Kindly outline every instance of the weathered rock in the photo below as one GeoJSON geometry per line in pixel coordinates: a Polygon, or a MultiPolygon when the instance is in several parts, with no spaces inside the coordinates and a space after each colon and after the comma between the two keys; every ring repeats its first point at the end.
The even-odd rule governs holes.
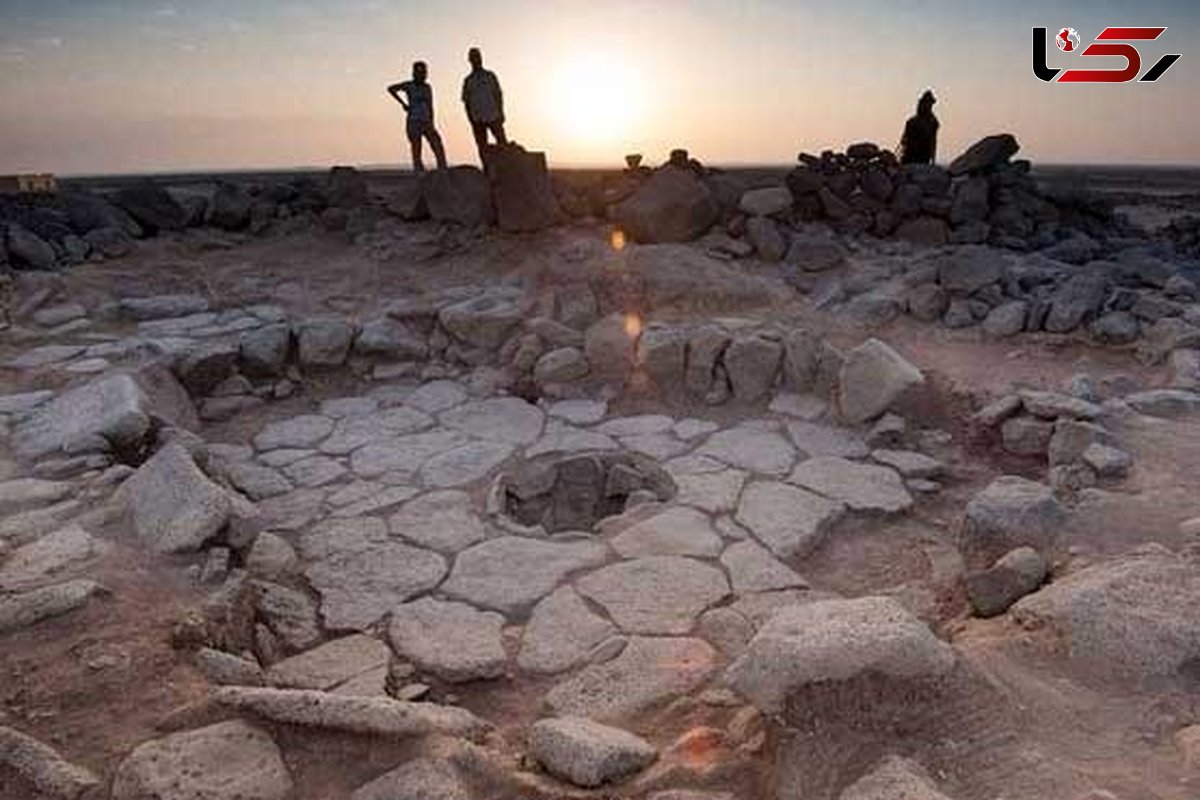
{"type": "Polygon", "coordinates": [[[623,231],[635,241],[643,243],[691,241],[702,235],[716,222],[720,212],[719,205],[708,187],[689,170],[672,167],[666,167],[659,170],[630,197],[615,208],[614,218],[623,231]]]}
{"type": "Polygon", "coordinates": [[[196,652],[196,665],[205,675],[210,682],[219,685],[261,686],[264,682],[263,674],[259,665],[253,661],[239,657],[229,653],[205,647],[196,652]]]}
{"type": "Polygon", "coordinates": [[[263,451],[284,448],[292,449],[309,447],[326,438],[334,429],[333,419],[320,415],[303,415],[269,423],[254,438],[253,443],[258,450],[263,451]]]}
{"type": "Polygon", "coordinates": [[[428,355],[429,350],[426,340],[412,330],[404,323],[387,316],[366,321],[354,342],[354,351],[359,354],[401,360],[424,360],[428,355]]]}
{"type": "Polygon", "coordinates": [[[321,641],[322,636],[318,620],[317,605],[307,594],[281,585],[264,581],[255,581],[252,585],[257,610],[269,628],[282,642],[288,651],[293,652],[307,650],[321,641]]]}
{"type": "Polygon", "coordinates": [[[466,226],[477,226],[489,224],[495,217],[490,186],[482,171],[472,166],[459,166],[448,169],[427,172],[420,177],[420,192],[430,217],[438,222],[451,222],[466,226]]]}
{"type": "Polygon", "coordinates": [[[999,252],[991,248],[979,246],[969,246],[954,249],[950,252],[939,255],[933,263],[937,270],[938,281],[944,290],[962,296],[970,295],[1002,279],[1005,271],[1005,259],[999,252]]]}
{"type": "Polygon", "coordinates": [[[1029,413],[1042,418],[1050,419],[1067,418],[1089,420],[1100,417],[1104,410],[1094,403],[1072,396],[1054,392],[1025,390],[1019,393],[1024,406],[1029,413]]]}
{"type": "Polygon", "coordinates": [[[945,472],[945,465],[940,461],[922,453],[908,450],[877,449],[871,452],[872,460],[896,470],[905,480],[916,480],[936,478],[945,472]]]}
{"type": "Polygon", "coordinates": [[[482,521],[472,510],[470,495],[455,489],[425,494],[405,504],[402,509],[389,519],[389,528],[392,533],[418,545],[445,553],[456,553],[487,538],[488,532],[482,521]]]}
{"type": "Polygon", "coordinates": [[[240,338],[239,347],[241,366],[249,375],[256,376],[277,377],[283,374],[287,363],[291,347],[292,332],[290,326],[282,324],[270,325],[243,333],[240,338]]]}
{"type": "Polygon", "coordinates": [[[503,230],[513,232],[529,232],[543,229],[559,222],[563,217],[546,165],[545,153],[528,152],[518,145],[510,143],[502,146],[490,147],[485,156],[487,172],[491,181],[498,225],[503,230]]]}
{"type": "Polygon", "coordinates": [[[819,227],[810,226],[792,237],[785,260],[787,264],[797,267],[806,272],[821,272],[834,269],[846,263],[848,251],[830,232],[819,227]]]}
{"type": "Polygon", "coordinates": [[[446,760],[430,758],[420,758],[405,763],[357,789],[351,796],[351,800],[471,800],[472,794],[459,776],[453,764],[446,760]]]}
{"type": "Polygon", "coordinates": [[[190,454],[180,445],[172,443],[164,447],[134,473],[118,490],[118,501],[130,511],[137,535],[157,551],[168,553],[195,551],[214,538],[230,520],[233,509],[229,495],[211,480],[197,467],[190,454]]]}
{"type": "Polygon", "coordinates": [[[751,190],[744,193],[739,202],[739,208],[747,214],[754,216],[767,217],[782,213],[790,209],[793,201],[791,192],[785,187],[776,186],[751,190]]]}
{"type": "Polygon", "coordinates": [[[965,580],[968,596],[976,614],[982,617],[989,617],[1004,613],[1010,606],[1022,597],[1036,590],[1048,574],[1046,561],[1037,551],[1029,547],[1020,547],[1009,552],[984,571],[968,575],[965,580]]]}
{"type": "Polygon", "coordinates": [[[450,576],[440,590],[448,596],[510,615],[523,611],[551,592],[571,572],[604,564],[607,549],[595,542],[550,542],[510,536],[485,541],[458,554],[450,576]]]}
{"type": "Polygon", "coordinates": [[[239,357],[239,349],[237,345],[224,343],[207,343],[187,349],[177,356],[172,366],[172,370],[181,383],[192,395],[197,397],[210,395],[216,387],[233,373],[239,357]]]}
{"type": "Polygon", "coordinates": [[[750,540],[731,544],[719,558],[729,575],[733,591],[740,595],[748,593],[772,591],[794,588],[807,588],[808,584],[798,575],[783,563],[775,559],[768,550],[750,540]]]}
{"type": "Polygon", "coordinates": [[[590,610],[571,587],[561,587],[535,606],[525,627],[517,663],[523,671],[543,674],[563,672],[586,662],[600,645],[614,637],[618,632],[616,627],[590,610]]]}
{"type": "Polygon", "coordinates": [[[871,339],[850,352],[841,370],[838,391],[838,404],[841,417],[851,424],[864,422],[883,413],[909,389],[924,383],[924,374],[888,345],[876,339],[871,339]]]}
{"type": "Polygon", "coordinates": [[[100,585],[88,580],[74,580],[14,594],[0,595],[0,634],[35,624],[43,620],[68,613],[86,604],[92,596],[102,591],[100,585]]]}
{"type": "Polygon", "coordinates": [[[525,317],[528,309],[519,292],[507,289],[499,289],[486,292],[476,297],[446,306],[440,312],[438,318],[441,324],[451,336],[472,346],[488,349],[498,348],[525,317]]]}
{"type": "Polygon", "coordinates": [[[691,630],[698,615],[728,595],[729,587],[723,572],[699,561],[675,556],[653,556],[611,565],[581,578],[574,584],[579,593],[604,607],[616,624],[628,633],[663,634],[684,634],[691,630]]]}
{"type": "Polygon", "coordinates": [[[365,635],[355,634],[331,641],[276,663],[266,672],[266,679],[269,685],[282,688],[330,690],[337,686],[371,671],[387,666],[391,655],[387,645],[377,639],[365,635]]]}
{"type": "Polygon", "coordinates": [[[656,555],[675,555],[713,558],[720,553],[723,546],[720,538],[713,530],[707,516],[690,508],[680,507],[671,507],[629,527],[611,540],[610,544],[616,552],[625,558],[633,558],[656,555]]]}
{"type": "Polygon", "coordinates": [[[746,236],[752,245],[759,258],[765,261],[774,262],[780,261],[787,253],[789,243],[775,222],[768,218],[760,216],[752,216],[746,223],[746,236]]]}
{"type": "Polygon", "coordinates": [[[725,680],[767,714],[780,712],[789,693],[814,683],[831,683],[853,679],[868,673],[906,681],[936,679],[950,672],[956,661],[953,649],[937,639],[930,629],[895,601],[885,597],[867,597],[851,600],[827,600],[784,608],[763,625],[746,650],[728,669],[725,680]]]}
{"type": "Polygon", "coordinates": [[[968,503],[960,537],[960,548],[970,564],[986,565],[1015,548],[1027,546],[1048,557],[1067,515],[1049,486],[1016,476],[1000,476],[968,503]]]}
{"type": "Polygon", "coordinates": [[[367,697],[335,694],[318,691],[239,687],[224,687],[214,693],[213,700],[219,705],[246,712],[250,712],[280,723],[383,737],[407,737],[437,735],[457,736],[477,740],[486,734],[490,728],[488,724],[464,709],[427,703],[404,702],[378,696],[367,697]]]}
{"type": "Polygon", "coordinates": [[[54,749],[30,736],[8,727],[0,726],[0,765],[18,774],[47,798],[60,798],[64,800],[79,800],[100,784],[100,779],[85,768],[68,762],[54,749]]]}
{"type": "Polygon", "coordinates": [[[1132,465],[1132,458],[1127,452],[1115,447],[1099,443],[1093,443],[1086,448],[1081,455],[1082,462],[1094,470],[1097,475],[1102,478],[1119,478],[1125,476],[1132,465]]]}
{"type": "Polygon", "coordinates": [[[392,614],[388,632],[389,640],[398,654],[443,680],[461,682],[500,677],[504,672],[507,661],[501,638],[504,617],[496,613],[479,611],[463,603],[422,598],[396,607],[392,614]]]}
{"type": "Polygon", "coordinates": [[[149,234],[153,235],[160,231],[178,231],[186,228],[187,214],[180,204],[161,186],[149,180],[143,180],[121,188],[113,197],[113,201],[126,212],[149,234]]]}
{"type": "Polygon", "coordinates": [[[845,507],[842,503],[784,483],[774,482],[751,482],[743,492],[736,515],[737,521],[750,529],[754,536],[780,558],[803,557],[816,548],[844,512],[845,507]]]}
{"type": "Polygon", "coordinates": [[[620,729],[603,725],[581,717],[565,717],[538,721],[531,727],[528,737],[530,754],[551,773],[578,786],[590,788],[617,782],[641,770],[653,762],[657,756],[657,750],[642,738],[620,729]]]}
{"type": "Polygon", "coordinates": [[[737,468],[772,475],[785,474],[795,460],[795,451],[791,444],[777,433],[748,425],[744,425],[714,433],[697,452],[737,468]]]}
{"type": "Polygon", "coordinates": [[[975,143],[952,162],[949,168],[951,175],[956,176],[987,171],[1005,163],[1020,150],[1019,145],[1014,135],[1005,133],[989,136],[975,143]]]}
{"type": "Polygon", "coordinates": [[[32,588],[71,571],[83,563],[103,553],[106,546],[76,524],[72,524],[12,550],[0,565],[0,592],[16,592],[32,588]]]}
{"type": "Polygon", "coordinates": [[[297,327],[298,357],[301,366],[312,367],[334,367],[343,364],[348,356],[355,333],[354,325],[343,319],[330,317],[306,320],[297,327]]]}
{"type": "Polygon", "coordinates": [[[6,233],[6,244],[8,257],[15,268],[34,270],[53,270],[56,265],[56,257],[53,247],[36,234],[15,222],[11,222],[0,233],[6,233]]]}
{"type": "Polygon", "coordinates": [[[925,771],[915,762],[895,756],[889,756],[864,776],[843,791],[839,800],[951,800],[946,795],[940,792],[925,771]]]}
{"type": "Polygon", "coordinates": [[[1049,628],[1064,640],[1069,657],[1081,667],[1093,670],[1097,675],[1142,678],[1172,675],[1191,666],[1200,647],[1200,620],[1179,610],[1190,608],[1200,599],[1200,573],[1196,565],[1154,543],[1116,558],[1070,573],[1017,603],[1010,612],[1026,628],[1049,628]]]}
{"type": "Polygon", "coordinates": [[[539,385],[560,384],[579,380],[587,376],[589,372],[589,363],[585,355],[580,349],[573,347],[564,347],[549,352],[540,357],[534,368],[534,379],[539,385]]]}
{"type": "Polygon", "coordinates": [[[1073,330],[1091,319],[1099,310],[1104,301],[1108,287],[1107,278],[1103,273],[1081,272],[1073,275],[1058,288],[1051,299],[1050,309],[1044,323],[1044,330],[1054,333],[1064,333],[1073,330]]]}
{"type": "Polygon", "coordinates": [[[621,314],[614,314],[597,321],[586,330],[584,349],[592,374],[599,379],[612,382],[622,382],[633,368],[636,337],[628,325],[629,320],[621,314]]]}
{"type": "Polygon", "coordinates": [[[1047,451],[1048,462],[1051,467],[1076,463],[1081,460],[1085,451],[1093,445],[1107,446],[1113,444],[1112,436],[1104,427],[1097,424],[1074,420],[1069,418],[1060,418],[1054,425],[1054,432],[1050,440],[1047,451]]]}
{"type": "Polygon", "coordinates": [[[214,800],[284,800],[291,795],[292,781],[277,746],[267,733],[246,723],[234,720],[191,731],[174,734],[139,746],[119,766],[113,781],[112,800],[140,800],[144,798],[178,798],[202,797],[214,800]]]}
{"type": "Polygon", "coordinates": [[[213,195],[208,213],[208,224],[227,231],[241,231],[249,226],[253,199],[241,186],[220,181],[213,195]]]}
{"type": "Polygon", "coordinates": [[[1054,430],[1054,423],[1029,416],[1019,416],[1006,419],[1001,427],[1003,445],[1005,450],[1016,455],[1029,456],[1045,456],[1054,430]]]}
{"type": "Polygon", "coordinates": [[[589,666],[554,687],[546,696],[546,704],[556,715],[576,715],[603,721],[622,719],[692,691],[706,681],[715,668],[716,652],[703,640],[691,638],[649,637],[633,637],[618,657],[604,663],[589,666]]]}
{"type": "Polygon", "coordinates": [[[1025,328],[1027,313],[1027,303],[1023,301],[1013,301],[996,307],[989,312],[982,325],[985,334],[992,338],[1007,338],[1022,332],[1025,328]]]}
{"type": "Polygon", "coordinates": [[[775,384],[784,357],[784,347],[780,342],[760,335],[735,337],[725,351],[723,359],[734,395],[739,401],[750,403],[755,402],[768,395],[775,384]]]}
{"type": "Polygon", "coordinates": [[[1200,393],[1175,389],[1163,389],[1134,393],[1123,398],[1127,404],[1141,414],[1159,417],[1177,417],[1194,413],[1200,409],[1200,393]]]}
{"type": "Polygon", "coordinates": [[[919,246],[934,247],[946,244],[949,238],[950,230],[948,225],[944,220],[929,216],[920,216],[902,223],[895,232],[895,238],[919,246]]]}
{"type": "Polygon", "coordinates": [[[837,456],[847,458],[864,458],[871,452],[860,435],[854,431],[826,424],[803,421],[796,421],[788,424],[788,433],[799,450],[807,456],[837,456]]]}
{"type": "Polygon", "coordinates": [[[890,467],[856,463],[842,458],[825,456],[819,456],[802,462],[794,469],[787,481],[829,498],[844,503],[853,510],[889,513],[903,512],[911,508],[913,501],[898,473],[890,467]]]}

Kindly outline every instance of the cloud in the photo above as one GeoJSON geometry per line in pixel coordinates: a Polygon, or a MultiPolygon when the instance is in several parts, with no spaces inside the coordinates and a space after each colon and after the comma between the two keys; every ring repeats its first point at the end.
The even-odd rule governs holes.
{"type": "Polygon", "coordinates": [[[163,18],[171,18],[179,16],[180,12],[178,8],[171,6],[164,6],[158,8],[153,12],[153,16],[163,18]]]}
{"type": "Polygon", "coordinates": [[[53,48],[61,48],[64,44],[64,39],[60,37],[43,37],[41,38],[35,39],[35,44],[40,47],[53,48]]]}
{"type": "Polygon", "coordinates": [[[0,46],[0,63],[8,64],[12,65],[17,64],[24,64],[28,59],[29,52],[26,48],[14,46],[0,46]]]}

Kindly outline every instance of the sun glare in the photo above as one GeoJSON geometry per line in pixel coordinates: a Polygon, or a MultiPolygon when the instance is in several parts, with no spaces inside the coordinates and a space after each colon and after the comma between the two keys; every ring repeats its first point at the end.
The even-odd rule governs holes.
{"type": "Polygon", "coordinates": [[[609,55],[594,55],[575,58],[563,64],[557,73],[556,112],[565,133],[581,144],[592,148],[620,145],[630,137],[641,107],[641,86],[635,71],[619,58],[609,55]]]}

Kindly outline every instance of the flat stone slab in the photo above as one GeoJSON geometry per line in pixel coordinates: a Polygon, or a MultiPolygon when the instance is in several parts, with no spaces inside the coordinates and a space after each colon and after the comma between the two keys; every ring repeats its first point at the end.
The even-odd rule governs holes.
{"type": "Polygon", "coordinates": [[[324,456],[315,456],[295,462],[281,468],[285,476],[299,486],[305,488],[320,487],[338,480],[348,474],[348,470],[340,461],[324,456]]]}
{"type": "Polygon", "coordinates": [[[392,534],[399,536],[417,545],[443,553],[456,553],[488,538],[487,527],[473,509],[471,497],[466,492],[455,490],[429,492],[407,503],[389,519],[389,528],[392,534]]]}
{"type": "Polygon", "coordinates": [[[329,690],[366,673],[388,665],[391,653],[387,645],[379,640],[365,635],[355,634],[327,642],[317,647],[286,659],[271,666],[266,673],[266,680],[269,685],[285,688],[329,690]]]}
{"type": "Polygon", "coordinates": [[[233,486],[252,500],[260,500],[293,491],[293,485],[276,469],[249,461],[239,461],[224,465],[224,472],[233,486]]]}
{"type": "Polygon", "coordinates": [[[436,380],[424,384],[412,391],[404,400],[404,404],[427,413],[434,414],[452,408],[465,402],[468,398],[468,393],[462,385],[453,381],[445,380],[436,380]]]}
{"type": "Polygon", "coordinates": [[[401,406],[381,411],[340,419],[329,436],[320,443],[319,448],[322,453],[329,455],[346,455],[363,446],[383,440],[432,428],[435,423],[433,417],[418,410],[401,406]]]}
{"type": "Polygon", "coordinates": [[[0,516],[6,516],[55,503],[67,498],[74,493],[75,487],[68,482],[44,480],[36,478],[19,478],[0,483],[0,516]]]}
{"type": "Polygon", "coordinates": [[[879,463],[893,468],[905,478],[916,479],[936,478],[945,472],[945,465],[940,461],[922,453],[905,450],[878,449],[871,452],[872,459],[879,463]]]}
{"type": "Polygon", "coordinates": [[[502,397],[470,402],[442,413],[440,417],[441,424],[446,427],[464,432],[488,441],[514,445],[529,445],[536,441],[541,434],[544,422],[544,416],[541,410],[519,398],[502,397]]]}
{"type": "Polygon", "coordinates": [[[525,456],[529,458],[552,453],[570,453],[613,450],[620,449],[616,439],[595,431],[579,429],[564,425],[550,424],[546,432],[536,443],[526,449],[525,456]]]}
{"type": "Polygon", "coordinates": [[[350,465],[353,472],[361,478],[375,478],[390,472],[413,474],[431,457],[451,450],[469,442],[469,438],[460,432],[440,429],[433,430],[397,437],[361,447],[352,453],[350,465]]]}
{"type": "Polygon", "coordinates": [[[697,560],[673,556],[653,556],[611,565],[575,581],[575,588],[583,596],[602,606],[621,629],[629,633],[656,634],[683,634],[689,632],[702,612],[729,595],[729,586],[723,571],[697,560]]]}
{"type": "Polygon", "coordinates": [[[785,475],[794,462],[796,455],[794,448],[784,437],[775,432],[748,425],[744,425],[714,433],[696,452],[701,455],[707,455],[728,465],[753,472],[771,475],[785,475]]]}
{"type": "Polygon", "coordinates": [[[453,764],[446,760],[437,760],[430,758],[420,758],[405,763],[357,789],[351,796],[350,800],[472,800],[473,794],[459,777],[453,764]]]}
{"type": "Polygon", "coordinates": [[[0,592],[15,592],[33,588],[66,573],[103,553],[107,546],[77,525],[70,525],[13,550],[0,565],[0,592]]]}
{"type": "Polygon", "coordinates": [[[788,432],[798,449],[810,457],[819,456],[837,456],[845,458],[866,458],[870,451],[861,436],[847,429],[805,421],[796,421],[788,425],[788,432]]]}
{"type": "Polygon", "coordinates": [[[364,630],[402,602],[436,587],[446,574],[446,563],[438,554],[391,540],[383,521],[371,517],[349,520],[325,522],[300,539],[300,555],[310,562],[303,572],[310,584],[321,596],[321,611],[326,627],[335,630],[364,630]]]}
{"type": "Polygon", "coordinates": [[[716,667],[716,652],[708,643],[696,638],[661,638],[633,637],[619,656],[607,662],[590,666],[555,686],[546,696],[546,704],[555,714],[581,716],[602,721],[620,720],[660,705],[674,698],[691,692],[707,680],[716,667]]]}
{"type": "Polygon", "coordinates": [[[610,541],[610,546],[623,558],[636,558],[644,556],[663,555],[692,556],[714,558],[722,552],[723,544],[706,515],[691,508],[677,506],[668,508],[629,527],[610,541]]]}
{"type": "Polygon", "coordinates": [[[748,476],[745,471],[723,468],[718,471],[676,475],[673,476],[677,486],[676,502],[697,508],[712,514],[729,513],[735,509],[748,476]]]}
{"type": "Polygon", "coordinates": [[[625,449],[644,454],[658,460],[665,460],[686,452],[691,449],[691,445],[676,438],[671,433],[654,433],[641,435],[620,437],[619,441],[625,449]]]}
{"type": "Polygon", "coordinates": [[[12,594],[0,595],[0,634],[29,626],[50,618],[68,613],[86,604],[90,598],[102,590],[98,583],[88,580],[72,580],[12,594]]]}
{"type": "Polygon", "coordinates": [[[388,632],[390,642],[400,656],[411,661],[419,668],[450,682],[462,682],[499,677],[504,674],[507,660],[501,637],[504,618],[498,613],[480,611],[464,603],[422,598],[396,607],[392,614],[388,632]]]}
{"type": "Polygon", "coordinates": [[[531,727],[528,738],[530,754],[551,773],[578,786],[592,788],[624,779],[650,765],[657,757],[657,750],[642,738],[623,730],[602,725],[584,718],[568,717],[540,720],[531,727]]]}
{"type": "Polygon", "coordinates": [[[629,437],[663,433],[672,430],[676,420],[664,415],[639,415],[641,416],[620,417],[611,419],[598,426],[597,430],[607,435],[617,437],[629,437]]]}
{"type": "Polygon", "coordinates": [[[303,415],[269,423],[253,440],[254,446],[261,451],[283,448],[305,448],[314,446],[334,430],[334,420],[320,415],[303,415]]]}
{"type": "Polygon", "coordinates": [[[334,511],[331,516],[341,518],[349,518],[371,514],[389,510],[409,500],[418,494],[418,490],[408,486],[383,486],[366,497],[343,506],[334,511]]]}
{"type": "Polygon", "coordinates": [[[815,457],[807,460],[798,465],[788,478],[789,482],[830,498],[841,501],[854,510],[871,512],[894,513],[905,511],[912,507],[913,501],[898,473],[889,467],[858,463],[835,457],[815,457]]]}
{"type": "Polygon", "coordinates": [[[292,794],[292,781],[277,746],[266,732],[238,719],[195,730],[177,733],[139,745],[118,767],[112,786],[112,800],[141,800],[148,797],[165,798],[201,797],[216,800],[233,800],[237,798],[260,800],[284,800],[292,794]]]}
{"type": "Polygon", "coordinates": [[[137,535],[157,551],[167,553],[195,551],[215,536],[229,520],[232,510],[232,502],[229,494],[211,480],[197,467],[189,453],[179,444],[172,443],[163,447],[123,483],[117,494],[117,502],[130,510],[137,535]]]}
{"type": "Polygon", "coordinates": [[[738,595],[754,592],[763,592],[794,588],[808,588],[808,583],[799,575],[786,565],[779,561],[766,549],[755,542],[745,541],[731,544],[720,557],[720,561],[729,575],[733,591],[738,595]]]}
{"type": "Polygon", "coordinates": [[[552,404],[547,411],[552,418],[560,419],[574,425],[587,425],[597,423],[604,419],[607,413],[607,402],[602,400],[564,400],[552,404]]]}
{"type": "Polygon", "coordinates": [[[843,503],[785,483],[772,481],[750,483],[743,492],[736,515],[736,520],[749,529],[754,536],[780,558],[802,557],[813,551],[846,510],[843,503]]]}
{"type": "Polygon", "coordinates": [[[610,553],[606,547],[594,541],[554,542],[509,536],[482,542],[460,553],[456,558],[452,572],[441,590],[448,596],[510,615],[523,611],[551,592],[571,573],[603,564],[610,553]]]}
{"type": "Polygon", "coordinates": [[[518,667],[523,671],[539,674],[551,674],[566,671],[587,662],[599,646],[620,633],[616,627],[592,611],[571,587],[560,587],[535,606],[524,629],[521,647],[517,660],[518,667]]]}
{"type": "Polygon", "coordinates": [[[468,443],[445,452],[430,457],[419,470],[418,478],[426,487],[445,488],[463,486],[485,478],[507,460],[514,451],[514,446],[500,442],[481,441],[468,443]]]}

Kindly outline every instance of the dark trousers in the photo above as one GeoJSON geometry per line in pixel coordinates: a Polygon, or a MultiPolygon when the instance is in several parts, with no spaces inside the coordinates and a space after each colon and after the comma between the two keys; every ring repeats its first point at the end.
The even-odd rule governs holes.
{"type": "Polygon", "coordinates": [[[472,121],[471,125],[473,134],[477,145],[481,165],[486,167],[485,158],[485,149],[488,144],[488,136],[489,130],[495,139],[497,145],[503,145],[507,144],[503,121],[487,122],[476,122],[472,121]]]}
{"type": "Polygon", "coordinates": [[[428,140],[436,158],[438,169],[445,169],[447,165],[442,139],[434,126],[433,122],[409,121],[406,127],[406,132],[409,140],[412,156],[413,170],[418,173],[425,171],[422,157],[422,139],[428,140]]]}

